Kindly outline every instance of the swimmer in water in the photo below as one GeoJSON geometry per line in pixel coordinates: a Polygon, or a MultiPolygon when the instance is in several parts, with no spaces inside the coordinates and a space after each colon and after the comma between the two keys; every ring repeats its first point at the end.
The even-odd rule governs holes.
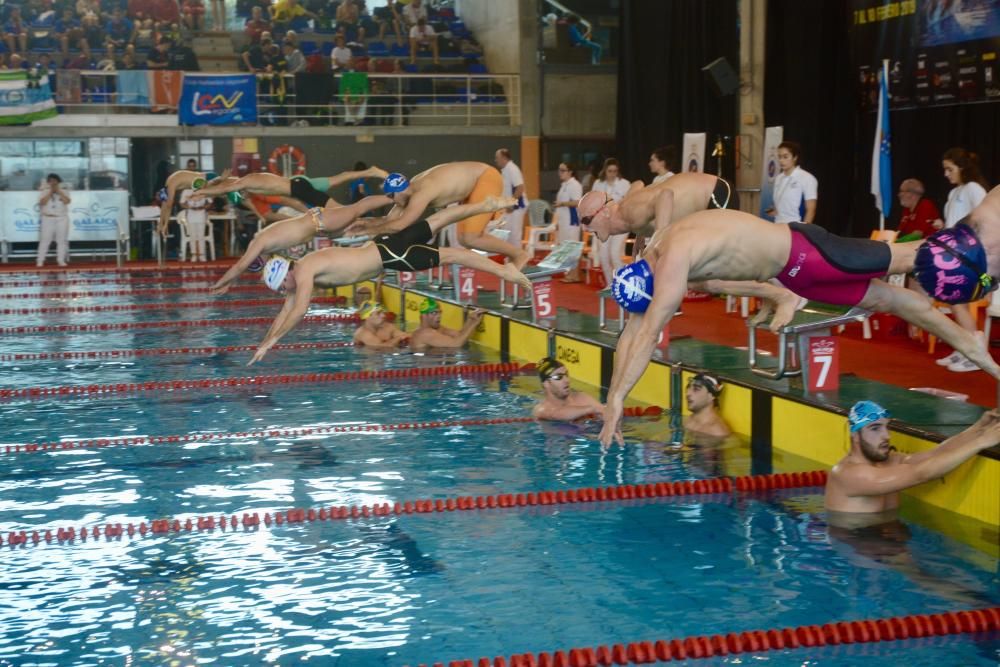
{"type": "Polygon", "coordinates": [[[437,349],[456,349],[462,347],[476,330],[483,317],[484,313],[481,309],[473,309],[469,311],[465,322],[461,330],[456,330],[441,326],[442,311],[436,300],[426,296],[419,305],[420,321],[420,326],[412,332],[410,339],[410,348],[417,352],[422,352],[432,348],[437,349]]]}
{"type": "Polygon", "coordinates": [[[685,417],[683,425],[685,432],[690,434],[718,438],[725,438],[733,432],[718,411],[719,404],[718,398],[723,389],[722,383],[714,376],[704,373],[699,373],[690,379],[687,385],[685,398],[691,414],[685,417]]]}
{"type": "Polygon", "coordinates": [[[400,330],[394,323],[386,321],[385,308],[380,304],[374,301],[367,301],[361,305],[357,313],[362,322],[354,334],[353,339],[354,345],[377,349],[393,349],[407,344],[411,336],[400,330]]]}
{"type": "Polygon", "coordinates": [[[545,357],[536,365],[544,394],[544,398],[534,406],[532,414],[537,420],[572,421],[591,416],[600,417],[604,408],[602,404],[590,395],[571,389],[568,371],[565,366],[550,357],[545,357]]]}

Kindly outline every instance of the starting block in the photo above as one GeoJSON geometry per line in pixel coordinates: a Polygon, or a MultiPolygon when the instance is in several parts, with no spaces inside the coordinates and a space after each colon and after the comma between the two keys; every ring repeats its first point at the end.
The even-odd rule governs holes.
{"type": "MultiPolygon", "coordinates": [[[[607,301],[615,301],[610,288],[606,288],[598,292],[599,302],[599,329],[603,331],[607,329],[607,301]]],[[[622,331],[625,325],[625,310],[615,302],[618,308],[618,330],[622,331]]]]}
{"type": "MultiPolygon", "coordinates": [[[[578,265],[583,249],[583,241],[561,241],[537,266],[525,266],[521,272],[533,283],[549,279],[555,275],[568,272],[578,265]]],[[[508,283],[504,280],[500,280],[500,302],[502,306],[514,309],[532,307],[532,301],[521,302],[520,286],[515,283],[511,284],[510,300],[508,300],[508,283]]]]}
{"type": "Polygon", "coordinates": [[[808,387],[809,381],[809,366],[801,360],[809,358],[808,342],[811,336],[831,336],[834,328],[853,322],[863,322],[871,313],[864,309],[854,307],[846,311],[838,311],[824,310],[811,305],[798,312],[793,320],[778,332],[777,365],[764,367],[758,358],[756,329],[767,328],[767,323],[762,323],[754,327],[747,322],[749,335],[748,347],[749,353],[749,368],[756,375],[774,380],[790,377],[803,376],[808,387]]]}

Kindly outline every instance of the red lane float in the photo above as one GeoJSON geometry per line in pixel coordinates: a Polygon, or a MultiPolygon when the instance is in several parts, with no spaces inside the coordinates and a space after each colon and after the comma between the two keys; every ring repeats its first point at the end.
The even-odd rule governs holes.
{"type": "MultiPolygon", "coordinates": [[[[0,281],[0,288],[28,287],[35,288],[43,286],[82,286],[106,284],[127,284],[139,282],[175,283],[179,282],[213,283],[222,275],[217,272],[206,273],[203,278],[196,274],[182,275],[167,275],[152,277],[147,277],[123,275],[112,276],[105,278],[77,278],[61,279],[0,281]]],[[[256,274],[246,274],[236,279],[240,282],[255,282],[259,284],[260,280],[256,274]]]]}
{"type": "Polygon", "coordinates": [[[141,273],[158,274],[169,273],[196,274],[208,272],[219,269],[227,269],[234,264],[236,260],[223,260],[221,261],[201,262],[197,264],[187,264],[175,263],[162,266],[130,266],[98,268],[72,267],[63,267],[56,269],[20,270],[2,271],[0,275],[9,276],[25,275],[34,276],[47,273],[70,274],[137,274],[141,273]]]}
{"type": "MultiPolygon", "coordinates": [[[[281,305],[286,301],[277,297],[272,299],[222,300],[172,303],[168,302],[82,306],[69,306],[26,308],[14,308],[0,309],[0,314],[7,315],[54,314],[65,313],[108,312],[126,312],[160,310],[175,310],[197,308],[223,307],[230,308],[244,308],[281,305]]],[[[343,297],[318,297],[313,299],[312,303],[327,305],[335,305],[346,302],[343,297]]]]}
{"type": "MultiPolygon", "coordinates": [[[[55,442],[9,445],[5,446],[4,453],[9,454],[42,452],[170,443],[206,442],[244,438],[262,439],[267,438],[298,437],[306,435],[359,432],[391,432],[407,430],[419,430],[465,426],[494,425],[533,422],[534,417],[489,418],[384,424],[362,424],[346,426],[316,427],[299,427],[242,432],[218,433],[181,434],[154,436],[128,436],[107,438],[68,440],[55,442]]],[[[654,406],[650,408],[630,407],[625,409],[624,414],[629,417],[658,416],[663,412],[654,406]]]]}
{"type": "MultiPolygon", "coordinates": [[[[252,325],[269,325],[273,323],[273,317],[248,317],[244,318],[233,318],[198,320],[108,323],[18,326],[0,328],[0,335],[15,335],[31,333],[58,333],[101,331],[116,331],[142,329],[157,329],[252,325]]],[[[356,323],[360,321],[355,314],[323,315],[307,316],[302,320],[307,323],[356,323]]]]}
{"type": "Polygon", "coordinates": [[[54,387],[33,387],[17,389],[0,389],[0,398],[25,398],[32,399],[49,397],[88,396],[154,391],[225,388],[244,386],[258,386],[393,379],[406,379],[422,377],[511,374],[522,371],[522,365],[515,363],[463,365],[327,373],[317,373],[217,378],[191,380],[153,381],[137,383],[126,383],[60,386],[54,387]]]}
{"type": "Polygon", "coordinates": [[[697,495],[708,496],[732,493],[733,487],[730,478],[711,478],[694,485],[691,481],[655,483],[520,493],[507,493],[485,496],[463,496],[409,501],[358,506],[335,506],[315,508],[294,508],[273,513],[247,512],[229,515],[198,515],[182,520],[175,518],[158,519],[125,524],[100,524],[91,526],[23,529],[6,531],[0,535],[0,546],[35,546],[42,542],[75,543],[77,539],[122,537],[124,532],[130,537],[152,534],[198,531],[243,527],[248,530],[257,528],[262,524],[266,526],[319,521],[329,521],[363,517],[376,517],[406,514],[444,514],[453,512],[588,503],[610,503],[623,500],[661,498],[697,495]]]}
{"type": "MultiPolygon", "coordinates": [[[[126,349],[78,352],[27,353],[0,354],[0,361],[20,361],[84,359],[98,359],[152,356],[195,355],[255,351],[258,345],[241,345],[239,346],[216,346],[173,348],[148,348],[126,349]]],[[[354,347],[354,342],[315,342],[313,343],[291,343],[274,345],[271,350],[316,350],[354,347]]]]}
{"type": "MultiPolygon", "coordinates": [[[[0,299],[16,300],[31,299],[68,299],[108,297],[149,296],[180,294],[210,293],[213,288],[207,286],[203,287],[144,288],[112,290],[90,290],[71,292],[51,292],[0,294],[0,299]]],[[[229,292],[271,292],[268,288],[261,284],[252,284],[250,285],[234,285],[229,288],[229,292]]],[[[346,302],[346,296],[338,298],[346,302]]]]}
{"type": "Polygon", "coordinates": [[[696,636],[590,647],[577,647],[549,652],[514,654],[508,660],[505,656],[481,657],[477,663],[470,659],[426,663],[436,665],[493,667],[522,665],[584,667],[638,664],[702,658],[818,646],[903,640],[911,637],[940,636],[1000,630],[1000,606],[934,614],[870,619],[774,629],[733,632],[726,635],[696,636]]]}

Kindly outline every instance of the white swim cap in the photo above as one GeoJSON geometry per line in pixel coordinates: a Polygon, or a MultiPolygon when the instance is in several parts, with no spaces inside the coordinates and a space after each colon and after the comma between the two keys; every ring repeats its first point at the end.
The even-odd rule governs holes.
{"type": "Polygon", "coordinates": [[[291,267],[292,262],[284,257],[272,255],[265,265],[262,274],[262,278],[267,287],[276,292],[281,291],[283,282],[291,267]]]}

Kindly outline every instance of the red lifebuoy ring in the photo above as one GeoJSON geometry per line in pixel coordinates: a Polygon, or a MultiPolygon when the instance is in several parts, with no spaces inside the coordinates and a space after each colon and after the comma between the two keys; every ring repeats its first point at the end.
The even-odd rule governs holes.
{"type": "Polygon", "coordinates": [[[296,146],[285,144],[273,150],[268,159],[268,170],[275,175],[284,176],[282,168],[282,156],[289,155],[293,169],[293,174],[288,175],[304,175],[306,172],[306,158],[304,152],[296,146]]]}

